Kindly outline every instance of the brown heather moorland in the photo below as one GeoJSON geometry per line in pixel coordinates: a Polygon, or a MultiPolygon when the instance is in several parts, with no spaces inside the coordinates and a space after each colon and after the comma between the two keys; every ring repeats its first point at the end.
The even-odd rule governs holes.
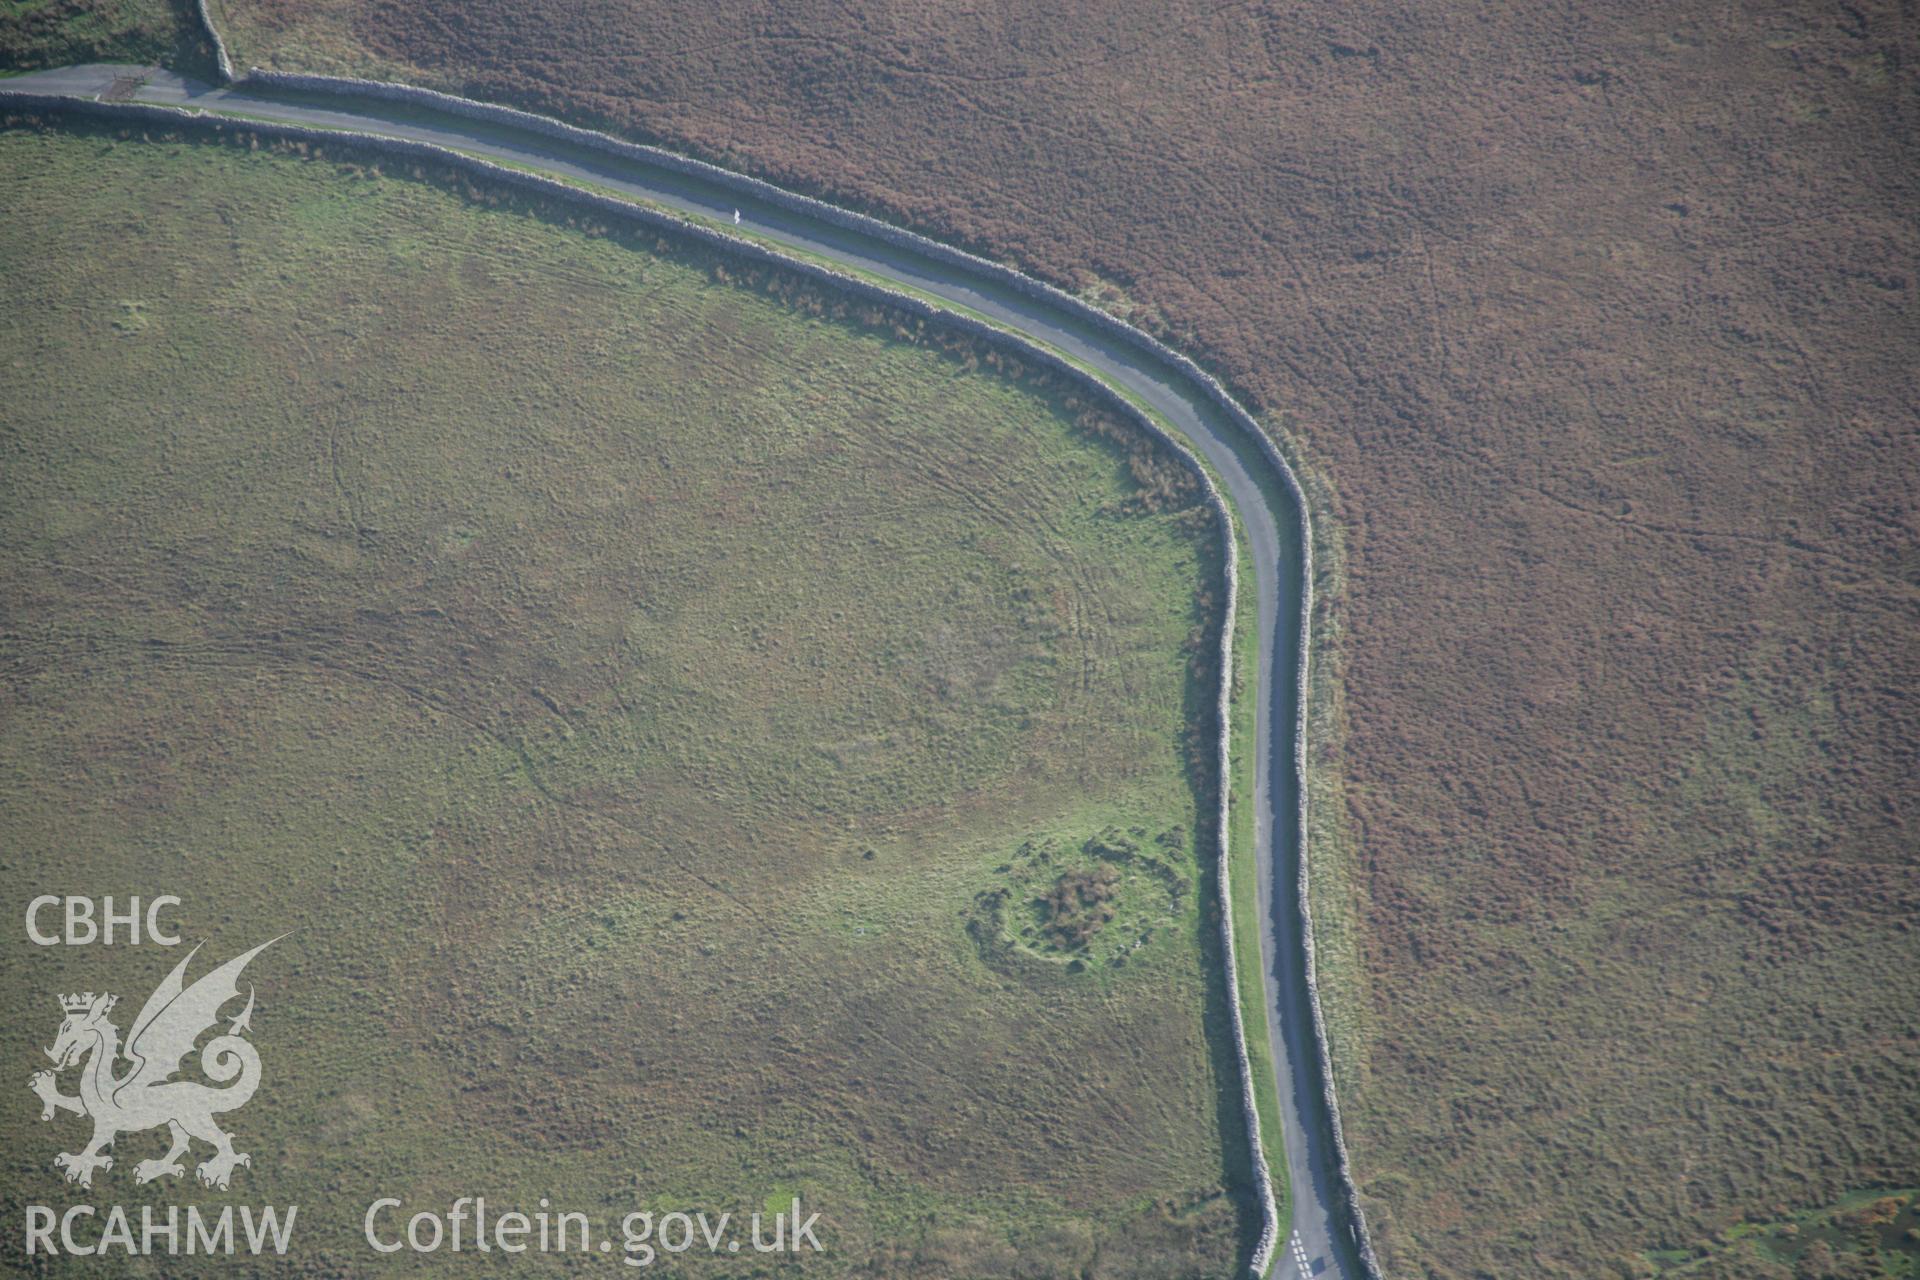
{"type": "Polygon", "coordinates": [[[1317,727],[1316,919],[1328,960],[1335,1060],[1359,1179],[1393,1275],[1642,1275],[1710,1255],[1691,1274],[1788,1275],[1785,1263],[1719,1251],[1746,1221],[1778,1223],[1920,1176],[1915,996],[1915,625],[1916,75],[1920,54],[1912,9],[1877,3],[1546,5],[1075,3],[752,2],[214,0],[241,63],[399,76],[657,139],[962,241],[1101,298],[1215,367],[1307,456],[1327,555],[1317,727]]]}

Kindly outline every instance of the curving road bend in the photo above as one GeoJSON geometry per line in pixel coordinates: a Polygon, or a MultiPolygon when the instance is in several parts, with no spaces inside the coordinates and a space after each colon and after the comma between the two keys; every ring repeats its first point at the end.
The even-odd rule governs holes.
{"type": "Polygon", "coordinates": [[[966,308],[1084,364],[1149,405],[1207,457],[1235,509],[1250,544],[1258,609],[1259,643],[1256,811],[1261,914],[1267,923],[1260,957],[1283,1124],[1293,1220],[1281,1223],[1271,1275],[1367,1280],[1337,1174],[1337,1157],[1309,1001],[1305,946],[1297,900],[1299,861],[1294,733],[1297,727],[1304,553],[1288,492],[1241,430],[1175,367],[1101,333],[1062,304],[1027,295],[949,263],[702,178],[511,127],[369,98],[347,100],[248,88],[244,81],[219,89],[154,68],[89,65],[27,74],[0,81],[0,103],[8,90],[96,98],[122,77],[142,78],[130,100],[427,142],[595,186],[619,195],[727,223],[765,243],[836,263],[966,308]]]}

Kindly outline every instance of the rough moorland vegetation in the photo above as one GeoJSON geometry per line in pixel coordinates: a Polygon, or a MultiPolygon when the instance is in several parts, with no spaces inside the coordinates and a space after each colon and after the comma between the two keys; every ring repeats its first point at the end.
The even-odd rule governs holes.
{"type": "MultiPolygon", "coordinates": [[[[1246,1250],[1245,1149],[1204,882],[1211,855],[1189,754],[1219,554],[1197,484],[1175,482],[1142,441],[1044,378],[890,316],[649,238],[640,243],[476,186],[341,151],[253,149],[240,125],[224,145],[70,130],[0,132],[0,265],[11,294],[0,314],[0,846],[10,884],[182,896],[179,927],[219,956],[293,929],[258,966],[254,1031],[272,1086],[233,1120],[255,1162],[240,1174],[253,1200],[301,1204],[300,1264],[318,1275],[403,1267],[360,1241],[360,1211],[379,1194],[439,1207],[464,1194],[529,1209],[543,1195],[612,1221],[631,1209],[744,1211],[801,1196],[829,1249],[790,1268],[811,1275],[1223,1275],[1246,1250]],[[1066,848],[1112,890],[1071,962],[994,964],[968,926],[1022,848],[1066,848]]],[[[132,1010],[178,957],[152,948],[45,952],[16,937],[0,948],[7,1042],[50,1044],[61,990],[113,990],[132,1010]]],[[[41,1125],[25,1093],[0,1115],[0,1206],[11,1219],[63,1190],[51,1161],[78,1121],[41,1125]]],[[[120,1197],[156,1135],[127,1135],[94,1197],[120,1197]]],[[[767,1274],[753,1254],[698,1261],[701,1274],[767,1274]]],[[[1024,930],[1052,881],[1023,888],[1024,930]]]]}
{"type": "Polygon", "coordinates": [[[1916,455],[1920,46],[1911,14],[1895,3],[1440,5],[1187,2],[963,5],[476,0],[456,7],[377,0],[219,0],[242,61],[399,75],[664,140],[1008,256],[1168,334],[1223,373],[1312,456],[1341,588],[1321,626],[1339,685],[1321,706],[1318,911],[1354,1158],[1396,1274],[1582,1274],[1668,1268],[1738,1228],[1920,1178],[1915,916],[1916,455]]]}
{"type": "Polygon", "coordinates": [[[190,73],[204,75],[211,67],[214,55],[188,0],[0,0],[0,72],[62,66],[86,62],[166,63],[190,73]]]}

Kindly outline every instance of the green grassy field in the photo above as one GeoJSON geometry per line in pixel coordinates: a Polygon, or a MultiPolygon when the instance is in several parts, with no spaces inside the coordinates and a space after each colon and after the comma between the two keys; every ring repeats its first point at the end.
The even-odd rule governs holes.
{"type": "MultiPolygon", "coordinates": [[[[823,1217],[811,1274],[1217,1276],[1246,1248],[1245,1155],[1210,922],[1204,799],[1192,773],[1218,552],[1191,487],[1064,392],[848,307],[664,244],[633,245],[481,193],[272,150],[24,130],[0,135],[0,266],[11,286],[0,324],[0,699],[0,855],[15,893],[180,894],[182,931],[220,959],[292,928],[252,969],[266,1084],[232,1125],[255,1160],[227,1199],[302,1205],[296,1251],[321,1270],[405,1269],[359,1242],[361,1213],[380,1194],[439,1209],[461,1194],[528,1208],[542,1195],[608,1224],[632,1208],[742,1211],[797,1194],[823,1217]]],[[[178,957],[157,948],[38,949],[13,933],[2,948],[8,1044],[51,1044],[61,990],[115,990],[125,1019],[178,957]]],[[[135,1189],[129,1166],[164,1143],[130,1134],[90,1193],[65,1189],[50,1161],[84,1137],[72,1116],[43,1126],[26,1091],[0,1114],[0,1213],[13,1233],[23,1204],[194,1199],[192,1184],[135,1189]]],[[[769,1264],[752,1254],[679,1265],[749,1275],[769,1264]]]]}

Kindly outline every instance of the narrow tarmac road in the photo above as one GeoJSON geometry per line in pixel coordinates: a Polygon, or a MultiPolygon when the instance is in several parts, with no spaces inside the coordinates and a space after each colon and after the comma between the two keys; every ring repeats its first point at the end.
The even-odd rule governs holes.
{"type": "Polygon", "coordinates": [[[0,102],[7,90],[97,98],[119,77],[144,77],[130,100],[427,142],[598,187],[620,195],[732,225],[744,235],[866,273],[964,307],[1088,366],[1145,402],[1188,438],[1215,470],[1250,542],[1259,620],[1259,707],[1256,802],[1260,909],[1267,928],[1259,963],[1266,991],[1292,1202],[1291,1221],[1281,1221],[1271,1274],[1365,1280],[1353,1228],[1338,1181],[1335,1144],[1309,1002],[1300,910],[1296,756],[1304,552],[1287,488],[1243,431],[1176,367],[1101,333],[1066,305],[1031,296],[921,253],[750,195],[712,180],[571,144],[528,130],[357,96],[353,100],[251,89],[242,81],[220,89],[153,68],[88,64],[0,80],[0,102]]]}

